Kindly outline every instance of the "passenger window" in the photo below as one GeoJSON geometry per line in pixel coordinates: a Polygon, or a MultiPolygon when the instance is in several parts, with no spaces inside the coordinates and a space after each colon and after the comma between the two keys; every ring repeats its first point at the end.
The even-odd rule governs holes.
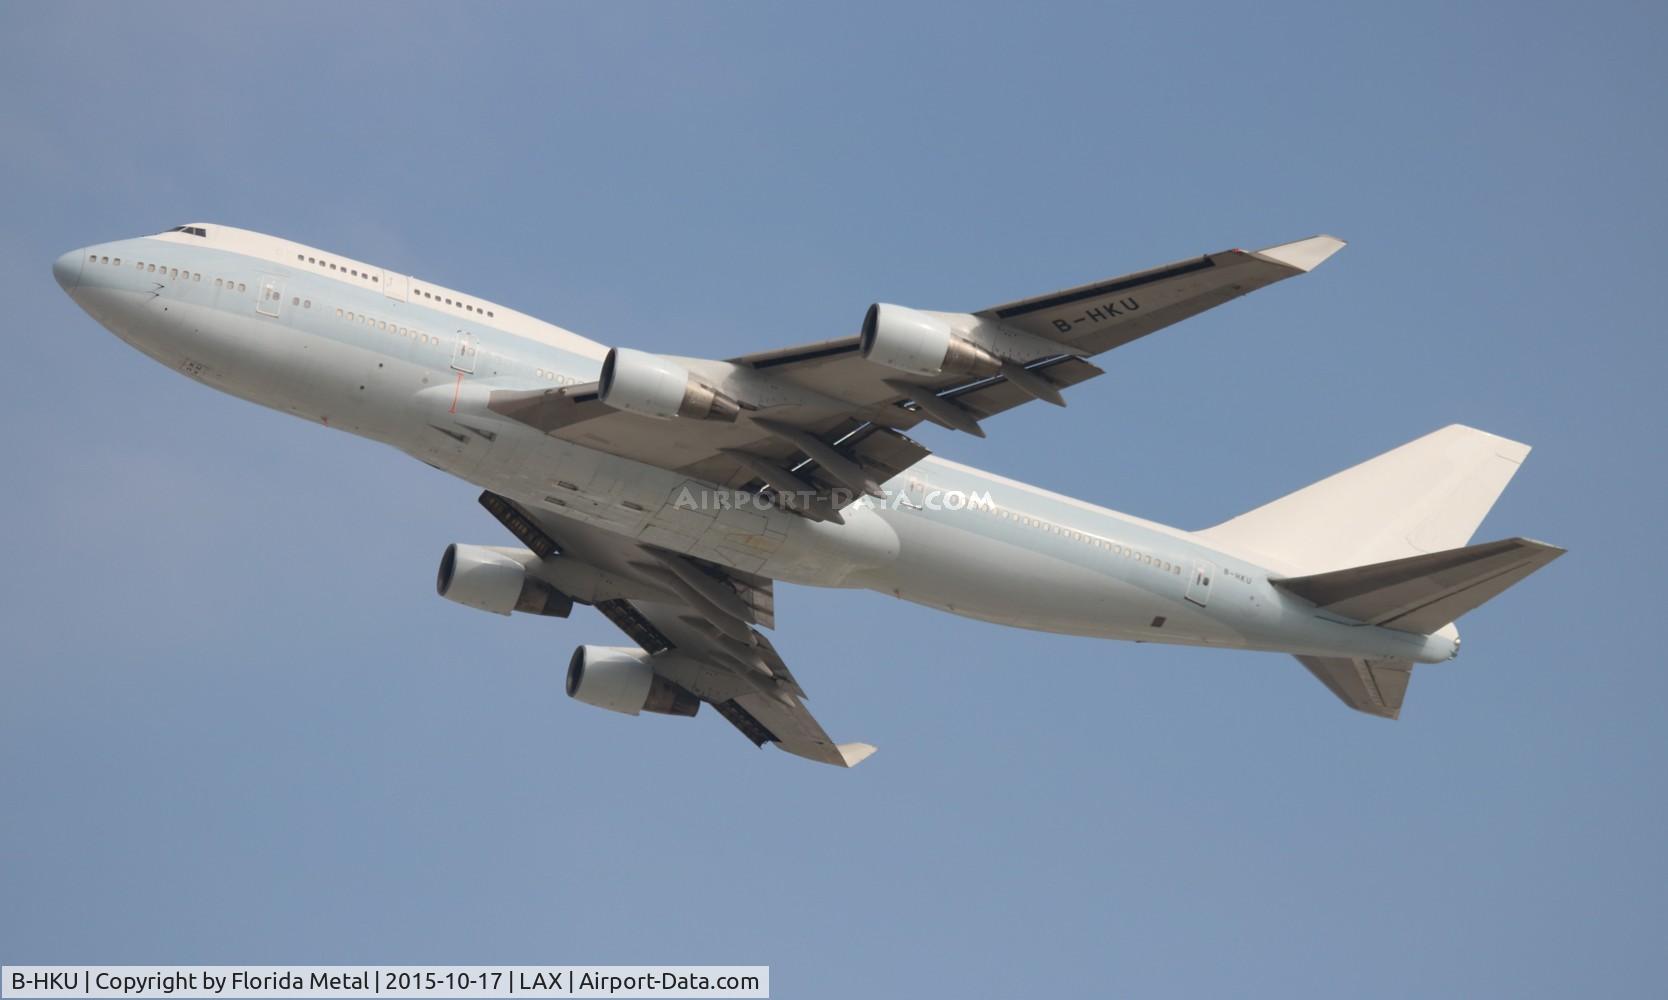
{"type": "Polygon", "coordinates": [[[240,282],[237,286],[237,290],[241,293],[246,291],[246,285],[240,282]]]}
{"type": "Polygon", "coordinates": [[[147,265],[147,271],[154,273],[157,267],[153,264],[149,264],[151,265],[147,265]]]}

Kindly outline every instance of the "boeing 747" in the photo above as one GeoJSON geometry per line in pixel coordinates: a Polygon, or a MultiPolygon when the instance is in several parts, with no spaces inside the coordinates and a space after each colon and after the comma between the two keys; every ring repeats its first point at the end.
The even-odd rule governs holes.
{"type": "Polygon", "coordinates": [[[944,312],[875,303],[854,335],[718,361],[601,344],[478,296],[273,236],[202,222],[68,252],[52,266],[57,283],[95,320],[155,361],[233,396],[390,445],[481,488],[480,503],[519,544],[447,546],[437,576],[439,596],[482,611],[567,617],[576,604],[592,606],[629,637],[630,646],[579,645],[568,662],[566,692],[578,701],[619,712],[694,716],[705,703],[748,738],[821,763],[854,766],[875,748],[831,740],[805,707],[806,692],[764,631],[776,627],[773,583],[868,589],[963,616],[1027,629],[1101,638],[1288,652],[1352,709],[1395,719],[1415,665],[1448,661],[1460,648],[1454,621],[1564,552],[1525,537],[1471,544],[1472,535],[1530,450],[1525,444],[1453,424],[1216,526],[1192,532],[1144,520],[936,457],[907,433],[924,422],[983,438],[985,422],[1035,400],[1063,407],[1064,392],[1103,373],[1090,359],[1267,285],[1311,271],[1344,245],[1324,235],[1254,251],[1230,250],[973,312],[944,312]]]}

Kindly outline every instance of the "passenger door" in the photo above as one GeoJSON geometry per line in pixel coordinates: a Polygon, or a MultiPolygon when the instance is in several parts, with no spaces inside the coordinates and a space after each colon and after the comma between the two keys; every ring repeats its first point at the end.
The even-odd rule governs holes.
{"type": "Polygon", "coordinates": [[[274,276],[263,275],[259,280],[256,308],[258,313],[275,318],[280,317],[283,295],[283,280],[274,276]]]}
{"type": "Polygon", "coordinates": [[[464,374],[471,374],[475,371],[477,352],[477,346],[471,332],[459,330],[451,366],[454,370],[464,374]]]}
{"type": "Polygon", "coordinates": [[[1189,581],[1185,595],[1187,600],[1201,607],[1207,606],[1212,582],[1216,572],[1216,567],[1208,561],[1199,560],[1194,563],[1193,574],[1189,581]]]}

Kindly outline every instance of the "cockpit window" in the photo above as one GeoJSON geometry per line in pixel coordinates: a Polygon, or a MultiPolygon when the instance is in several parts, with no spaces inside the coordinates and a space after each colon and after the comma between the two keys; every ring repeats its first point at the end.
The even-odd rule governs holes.
{"type": "Polygon", "coordinates": [[[180,232],[200,237],[206,238],[206,231],[204,227],[181,226],[169,228],[168,232],[180,232]]]}

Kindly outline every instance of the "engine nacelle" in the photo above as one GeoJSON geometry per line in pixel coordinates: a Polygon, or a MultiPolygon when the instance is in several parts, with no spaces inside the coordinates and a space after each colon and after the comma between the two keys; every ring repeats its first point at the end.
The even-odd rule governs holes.
{"type": "Polygon", "coordinates": [[[508,616],[512,611],[566,618],[572,612],[573,600],[547,583],[530,575],[521,562],[501,551],[487,547],[454,543],[446,548],[437,573],[437,592],[444,598],[466,606],[508,616]]]}
{"type": "Polygon", "coordinates": [[[1001,360],[983,348],[957,336],[947,322],[937,316],[900,306],[878,303],[869,308],[861,329],[860,348],[863,357],[878,364],[916,375],[935,376],[948,372],[982,377],[995,374],[1001,367],[1001,360]]]}
{"type": "Polygon", "coordinates": [[[614,408],[661,419],[680,418],[734,422],[741,408],[735,401],[698,380],[687,369],[664,357],[626,348],[611,348],[606,356],[599,379],[599,397],[604,404],[614,408]]]}
{"type": "Polygon", "coordinates": [[[569,696],[587,704],[625,714],[636,715],[644,711],[670,715],[695,716],[700,706],[699,698],[684,688],[656,674],[648,662],[649,654],[637,647],[607,647],[583,645],[576,648],[570,660],[566,680],[566,690],[569,696]]]}

